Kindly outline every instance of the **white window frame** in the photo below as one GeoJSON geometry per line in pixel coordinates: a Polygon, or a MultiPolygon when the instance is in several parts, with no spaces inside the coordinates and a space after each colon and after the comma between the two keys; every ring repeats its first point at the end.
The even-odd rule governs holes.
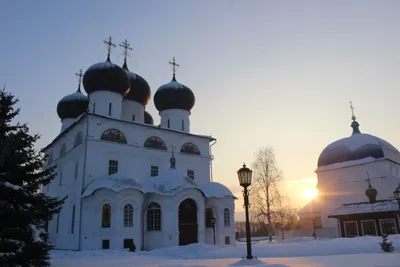
{"type": "Polygon", "coordinates": [[[195,180],[195,171],[192,169],[188,169],[187,171],[187,175],[190,179],[195,180]]]}
{"type": "Polygon", "coordinates": [[[381,232],[381,234],[383,234],[382,225],[382,221],[389,221],[387,220],[393,221],[395,228],[395,234],[399,233],[398,232],[396,222],[394,218],[388,218],[386,219],[379,219],[379,223],[381,232]]]}
{"type": "Polygon", "coordinates": [[[344,225],[345,237],[354,237],[359,236],[359,232],[358,225],[357,221],[344,221],[344,225]],[[356,223],[357,235],[355,236],[351,236],[353,235],[349,236],[347,234],[346,227],[346,223],[356,223]]]}
{"type": "Polygon", "coordinates": [[[231,225],[231,212],[229,208],[225,207],[223,211],[224,219],[224,227],[230,227],[231,225]],[[228,214],[225,213],[226,210],[228,210],[228,214]]]}
{"type": "Polygon", "coordinates": [[[147,207],[146,212],[146,227],[147,231],[162,231],[162,210],[161,205],[155,202],[151,202],[147,207]],[[149,207],[153,204],[156,204],[156,207],[149,207]],[[158,215],[154,213],[157,211],[159,213],[158,215]],[[152,212],[152,214],[149,214],[150,209],[152,212]],[[159,219],[157,218],[159,215],[159,219]],[[150,223],[151,220],[151,225],[150,223]]]}
{"type": "Polygon", "coordinates": [[[132,204],[128,203],[124,205],[123,210],[123,227],[128,228],[133,227],[134,223],[134,209],[132,204]],[[126,207],[129,205],[131,207],[126,207]]]}
{"type": "Polygon", "coordinates": [[[116,173],[118,173],[119,169],[119,164],[118,160],[112,159],[111,158],[108,162],[108,175],[112,175],[116,173]],[[111,173],[111,170],[116,170],[116,171],[111,173]],[[116,164],[111,164],[114,163],[115,163],[116,161],[116,164]]]}
{"type": "Polygon", "coordinates": [[[151,177],[155,177],[159,175],[159,166],[153,165],[151,165],[150,170],[150,175],[151,177]],[[153,171],[157,173],[157,175],[153,175],[153,171]]]}
{"type": "Polygon", "coordinates": [[[366,235],[364,231],[363,224],[363,222],[373,222],[375,227],[375,235],[373,236],[378,236],[376,221],[374,220],[363,220],[359,221],[361,222],[361,228],[363,236],[364,236],[366,235]]]}

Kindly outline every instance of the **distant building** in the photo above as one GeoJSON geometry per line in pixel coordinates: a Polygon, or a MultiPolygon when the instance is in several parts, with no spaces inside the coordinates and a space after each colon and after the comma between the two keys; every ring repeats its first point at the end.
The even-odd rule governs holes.
{"type": "MultiPolygon", "coordinates": [[[[311,236],[315,228],[318,237],[337,237],[345,235],[344,229],[355,229],[354,225],[357,225],[360,234],[364,219],[375,220],[376,227],[382,227],[386,229],[386,224],[395,225],[394,230],[399,234],[399,217],[395,215],[396,209],[393,200],[393,193],[400,182],[400,152],[388,142],[378,137],[360,132],[358,123],[353,113],[351,126],[354,130],[351,136],[334,142],[326,147],[319,156],[317,172],[318,182],[317,187],[319,192],[318,196],[310,202],[298,212],[300,220],[300,230],[293,235],[311,236]],[[372,184],[377,192],[376,203],[362,204],[365,200],[365,193],[368,183],[372,184]],[[382,207],[386,212],[374,212],[362,215],[343,214],[344,210],[354,210],[358,214],[367,206],[371,209],[382,207]],[[354,219],[355,223],[346,222],[350,218],[354,219]],[[394,224],[392,220],[398,220],[394,224]],[[378,221],[386,219],[386,221],[378,221]]],[[[366,227],[372,223],[364,222],[366,227]]],[[[378,230],[374,234],[381,234],[378,230]]]]}
{"type": "MultiPolygon", "coordinates": [[[[223,185],[212,181],[210,168],[212,158],[210,142],[216,143],[214,137],[190,133],[190,115],[196,99],[190,88],[176,81],[175,70],[177,64],[173,61],[174,73],[171,81],[159,87],[154,96],[154,102],[161,118],[161,125],[154,125],[153,117],[144,110],[151,97],[150,86],[142,77],[128,70],[126,60],[121,68],[110,61],[110,49],[107,60],[90,66],[83,75],[83,84],[87,96],[81,92],[81,82],[76,92],[61,99],[57,107],[57,112],[61,120],[61,133],[43,149],[48,156],[47,168],[57,165],[58,176],[49,184],[41,189],[46,194],[59,197],[69,196],[60,212],[49,224],[50,239],[57,249],[82,250],[130,248],[134,242],[138,249],[146,250],[199,242],[213,245],[213,222],[215,221],[215,239],[217,244],[234,244],[236,240],[234,218],[234,197],[229,189],[223,185]]],[[[111,46],[111,39],[107,43],[111,46]]],[[[82,71],[78,77],[82,78],[82,71]]]]}

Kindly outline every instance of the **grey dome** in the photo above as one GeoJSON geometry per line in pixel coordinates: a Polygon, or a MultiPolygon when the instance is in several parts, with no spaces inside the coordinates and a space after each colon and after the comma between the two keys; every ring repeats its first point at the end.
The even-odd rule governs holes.
{"type": "Polygon", "coordinates": [[[78,89],[75,93],[67,95],[60,100],[57,106],[57,113],[60,119],[62,120],[68,118],[76,118],[80,115],[87,111],[88,107],[89,101],[87,97],[81,93],[80,89],[80,85],[78,89]]]}
{"type": "Polygon", "coordinates": [[[354,120],[351,126],[353,129],[353,134],[349,137],[341,139],[332,143],[325,148],[320,155],[318,161],[318,167],[320,167],[343,162],[358,160],[370,157],[375,159],[386,158],[400,163],[400,152],[396,148],[386,141],[378,137],[369,134],[361,133],[359,130],[359,124],[354,120]]]}

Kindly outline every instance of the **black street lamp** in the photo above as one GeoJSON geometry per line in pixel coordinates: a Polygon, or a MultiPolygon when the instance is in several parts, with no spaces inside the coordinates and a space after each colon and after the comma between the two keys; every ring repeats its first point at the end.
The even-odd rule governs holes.
{"type": "Polygon", "coordinates": [[[316,222],[315,218],[312,219],[313,227],[313,236],[315,240],[316,238],[316,225],[315,227],[316,222]]]}
{"type": "Polygon", "coordinates": [[[214,245],[216,245],[216,241],[215,230],[216,219],[217,218],[213,217],[211,218],[211,222],[213,230],[213,239],[214,245]]]}
{"type": "Polygon", "coordinates": [[[249,213],[248,208],[249,210],[249,195],[248,188],[251,184],[252,175],[252,171],[243,164],[243,167],[237,171],[238,176],[240,185],[244,188],[243,194],[244,198],[245,215],[246,219],[246,236],[247,254],[246,258],[249,259],[253,259],[251,245],[251,234],[250,230],[249,213]]]}

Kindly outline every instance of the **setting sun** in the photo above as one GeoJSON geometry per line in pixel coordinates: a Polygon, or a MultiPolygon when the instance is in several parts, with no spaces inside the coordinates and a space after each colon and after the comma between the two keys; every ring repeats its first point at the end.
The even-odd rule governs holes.
{"type": "Polygon", "coordinates": [[[317,196],[318,192],[317,189],[305,189],[307,190],[303,190],[301,194],[303,197],[309,199],[307,200],[311,200],[313,199],[317,196]]]}

